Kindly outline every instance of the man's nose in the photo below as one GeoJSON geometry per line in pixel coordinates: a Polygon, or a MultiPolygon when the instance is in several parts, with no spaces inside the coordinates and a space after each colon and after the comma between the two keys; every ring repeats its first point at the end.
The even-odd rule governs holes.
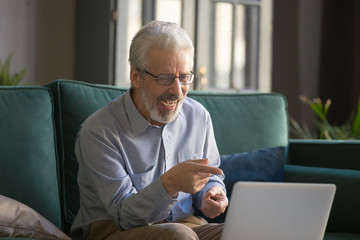
{"type": "Polygon", "coordinates": [[[182,89],[183,85],[181,85],[179,76],[175,76],[175,78],[172,84],[170,85],[171,93],[178,96],[181,96],[183,93],[182,89]]]}

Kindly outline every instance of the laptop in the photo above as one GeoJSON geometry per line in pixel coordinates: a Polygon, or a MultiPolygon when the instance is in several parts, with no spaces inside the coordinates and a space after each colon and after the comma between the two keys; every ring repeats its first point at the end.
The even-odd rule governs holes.
{"type": "Polygon", "coordinates": [[[226,217],[222,236],[222,240],[323,240],[324,234],[331,208],[335,193],[336,188],[334,184],[283,183],[255,182],[237,182],[234,185],[226,217]]]}

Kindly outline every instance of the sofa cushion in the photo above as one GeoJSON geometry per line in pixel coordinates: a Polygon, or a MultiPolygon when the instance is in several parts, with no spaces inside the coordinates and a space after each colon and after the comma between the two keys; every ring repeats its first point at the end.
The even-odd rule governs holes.
{"type": "Polygon", "coordinates": [[[0,87],[0,186],[0,194],[10,197],[27,205],[34,209],[61,229],[61,219],[59,189],[57,178],[57,165],[56,144],[53,120],[53,109],[51,93],[47,88],[41,87],[26,87],[17,86],[13,87],[0,87]]]}
{"type": "Polygon", "coordinates": [[[220,168],[224,171],[225,177],[224,181],[229,197],[231,193],[234,183],[238,181],[256,181],[279,182],[283,181],[284,171],[285,147],[281,146],[276,147],[268,148],[263,148],[248,152],[232,154],[230,155],[221,155],[221,163],[220,168]]]}
{"type": "Polygon", "coordinates": [[[283,95],[275,93],[253,93],[249,94],[241,93],[212,92],[191,91],[188,96],[200,102],[209,112],[211,116],[214,128],[215,135],[220,154],[228,154],[251,151],[259,148],[263,148],[279,146],[286,146],[288,143],[288,133],[287,102],[283,95]]]}
{"type": "MultiPolygon", "coordinates": [[[[266,148],[262,148],[247,152],[238,153],[227,155],[221,155],[221,163],[220,167],[223,171],[225,175],[224,184],[225,182],[228,199],[231,201],[231,195],[234,183],[238,181],[256,181],[279,182],[283,181],[284,175],[285,147],[281,146],[266,148]]],[[[225,221],[227,210],[222,214],[212,219],[205,216],[198,210],[196,209],[194,214],[204,218],[211,223],[222,223],[225,221]]]]}
{"type": "Polygon", "coordinates": [[[57,80],[45,86],[50,88],[53,94],[56,107],[55,118],[57,131],[58,145],[58,149],[62,149],[59,154],[61,182],[63,197],[63,211],[65,223],[65,232],[67,233],[78,211],[80,205],[79,200],[79,192],[77,182],[78,165],[74,151],[75,138],[81,125],[88,116],[105,105],[113,99],[124,93],[126,89],[103,85],[90,84],[78,81],[64,80],[57,80]]]}
{"type": "Polygon", "coordinates": [[[34,210],[31,208],[13,199],[0,195],[0,237],[25,238],[48,239],[56,239],[71,240],[68,236],[62,232],[53,224],[34,210]]]}

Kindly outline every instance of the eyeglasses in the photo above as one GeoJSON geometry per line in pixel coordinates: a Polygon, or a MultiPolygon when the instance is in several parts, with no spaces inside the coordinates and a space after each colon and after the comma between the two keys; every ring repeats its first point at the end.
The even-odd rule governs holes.
{"type": "Polygon", "coordinates": [[[145,73],[157,79],[157,82],[162,85],[170,85],[174,82],[175,78],[179,78],[180,84],[183,85],[188,85],[192,83],[194,79],[195,74],[192,72],[189,74],[182,74],[178,76],[177,76],[173,74],[160,74],[157,76],[154,75],[146,70],[144,70],[145,73]]]}

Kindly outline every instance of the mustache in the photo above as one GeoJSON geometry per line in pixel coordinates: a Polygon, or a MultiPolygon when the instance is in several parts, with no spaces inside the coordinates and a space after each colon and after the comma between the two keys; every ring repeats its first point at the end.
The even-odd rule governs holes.
{"type": "Polygon", "coordinates": [[[182,99],[185,97],[182,95],[166,94],[164,96],[163,94],[160,98],[163,100],[168,101],[177,101],[182,99]]]}

